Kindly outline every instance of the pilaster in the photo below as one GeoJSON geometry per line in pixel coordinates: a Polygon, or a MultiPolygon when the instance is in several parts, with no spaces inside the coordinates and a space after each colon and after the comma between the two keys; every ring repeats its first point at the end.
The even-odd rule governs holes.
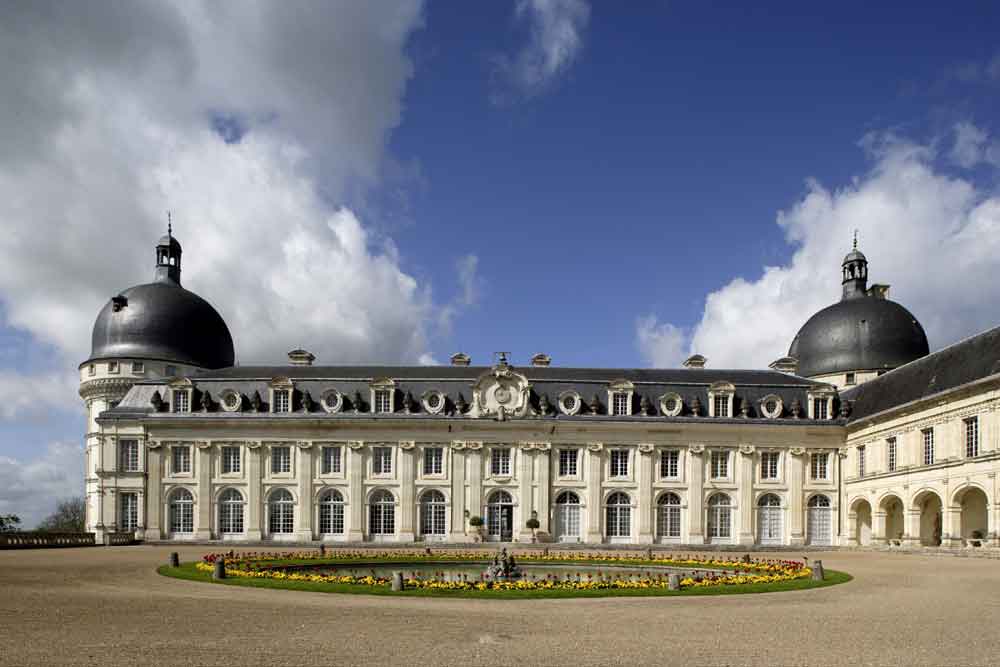
{"type": "Polygon", "coordinates": [[[399,514],[400,524],[397,534],[397,539],[401,542],[411,542],[415,540],[414,517],[416,510],[414,482],[415,469],[414,460],[415,443],[411,441],[401,441],[399,444],[398,457],[401,485],[399,514]]]}
{"type": "Polygon", "coordinates": [[[313,531],[313,517],[314,513],[313,504],[312,479],[314,471],[313,458],[313,444],[310,440],[297,442],[298,464],[296,468],[297,478],[298,509],[297,514],[298,529],[295,538],[300,541],[310,541],[314,540],[313,531]]]}
{"type": "Polygon", "coordinates": [[[637,450],[636,460],[638,487],[638,533],[635,538],[638,544],[649,544],[653,543],[652,522],[653,511],[652,486],[652,464],[654,448],[652,444],[639,444],[637,450]]]}
{"type": "Polygon", "coordinates": [[[551,496],[550,478],[551,474],[551,444],[544,443],[536,448],[535,459],[536,482],[535,489],[537,502],[535,508],[539,512],[537,517],[540,526],[537,532],[543,536],[550,536],[551,496]]]}
{"type": "Polygon", "coordinates": [[[485,509],[483,504],[482,477],[483,470],[482,459],[482,442],[468,442],[466,446],[466,456],[468,480],[468,506],[471,516],[478,516],[486,520],[485,509]]]}
{"type": "MultiPolygon", "coordinates": [[[[465,446],[465,442],[454,442],[447,451],[450,458],[448,468],[451,474],[451,502],[450,541],[455,542],[463,542],[468,541],[465,495],[466,476],[465,446]]],[[[468,508],[470,517],[472,510],[468,508]]]]}
{"type": "Polygon", "coordinates": [[[705,544],[705,536],[703,527],[705,514],[703,505],[704,491],[705,457],[705,447],[699,444],[690,447],[684,458],[687,466],[686,477],[689,481],[688,504],[687,513],[688,533],[687,542],[691,544],[705,544]]]}
{"type": "Polygon", "coordinates": [[[789,516],[789,545],[798,546],[805,544],[804,525],[805,513],[803,483],[806,467],[808,460],[808,455],[804,449],[800,447],[790,449],[791,456],[784,457],[788,480],[788,507],[787,511],[789,516]]]}
{"type": "Polygon", "coordinates": [[[348,443],[346,452],[349,487],[349,520],[347,528],[347,541],[362,541],[366,532],[365,519],[365,512],[366,500],[363,487],[364,469],[364,443],[360,441],[353,441],[348,443]]]}
{"type": "Polygon", "coordinates": [[[588,443],[586,451],[586,492],[587,502],[585,542],[590,543],[600,543],[604,540],[601,528],[603,503],[602,490],[603,456],[603,443],[588,443]]]}
{"type": "Polygon", "coordinates": [[[262,539],[262,480],[261,461],[263,449],[260,441],[248,441],[246,445],[247,477],[247,515],[246,534],[248,541],[258,541],[262,539]]]}
{"type": "Polygon", "coordinates": [[[532,485],[534,454],[533,446],[529,444],[522,444],[518,451],[519,463],[518,468],[520,505],[519,503],[520,516],[515,518],[520,524],[513,532],[519,542],[531,542],[532,532],[525,524],[531,517],[532,510],[536,510],[532,490],[532,485]]]}
{"type": "Polygon", "coordinates": [[[754,445],[740,445],[737,455],[738,466],[737,477],[738,512],[737,513],[739,526],[738,543],[744,545],[751,545],[755,544],[754,525],[754,515],[755,509],[753,496],[754,492],[754,445]]]}
{"type": "Polygon", "coordinates": [[[147,473],[146,482],[147,492],[144,499],[144,525],[143,540],[158,540],[163,538],[161,515],[163,504],[161,496],[162,486],[162,449],[159,442],[148,442],[146,457],[146,467],[147,473]]]}
{"type": "Polygon", "coordinates": [[[212,509],[214,505],[211,484],[212,460],[212,447],[210,441],[197,441],[195,445],[196,458],[195,462],[197,477],[198,496],[197,501],[197,520],[195,536],[200,540],[207,540],[212,538],[212,509]]]}

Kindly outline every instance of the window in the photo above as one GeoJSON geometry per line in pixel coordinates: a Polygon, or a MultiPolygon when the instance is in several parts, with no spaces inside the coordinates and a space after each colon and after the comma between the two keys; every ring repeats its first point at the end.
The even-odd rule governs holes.
{"type": "Polygon", "coordinates": [[[859,477],[865,477],[865,446],[859,446],[857,449],[857,472],[859,477]]]}
{"type": "Polygon", "coordinates": [[[374,535],[389,535],[394,534],[394,512],[395,502],[394,498],[390,492],[385,490],[375,491],[371,498],[369,514],[369,534],[374,535]]]}
{"type": "Polygon", "coordinates": [[[729,417],[729,396],[725,394],[721,395],[717,394],[713,397],[714,403],[714,417],[729,417]]]}
{"type": "Polygon", "coordinates": [[[232,474],[241,472],[241,454],[240,447],[236,446],[223,446],[221,451],[222,465],[222,470],[223,474],[232,474]]]}
{"type": "Polygon", "coordinates": [[[177,490],[171,495],[170,508],[170,528],[172,533],[189,533],[193,532],[193,497],[190,491],[182,488],[177,490]]]}
{"type": "Polygon", "coordinates": [[[278,413],[285,413],[290,412],[291,406],[291,391],[286,389],[284,390],[274,390],[273,393],[274,401],[273,412],[278,413]]]}
{"type": "Polygon", "coordinates": [[[559,475],[563,477],[578,475],[578,454],[576,449],[563,449],[559,451],[559,475]]]}
{"type": "Polygon", "coordinates": [[[139,451],[139,444],[137,440],[121,440],[119,443],[120,465],[120,470],[124,472],[140,472],[139,451]]]}
{"type": "Polygon", "coordinates": [[[327,475],[334,474],[339,474],[341,471],[341,448],[334,446],[327,446],[322,448],[321,474],[327,475]]]}
{"type": "Polygon", "coordinates": [[[446,530],[446,509],[445,496],[438,490],[429,490],[422,495],[420,506],[420,518],[421,532],[424,536],[433,535],[444,535],[446,530]]]}
{"type": "Polygon", "coordinates": [[[828,419],[828,398],[815,398],[813,401],[813,418],[817,420],[824,420],[828,419]]]}
{"type": "Polygon", "coordinates": [[[190,406],[190,395],[188,390],[175,390],[171,393],[173,397],[172,408],[173,413],[184,413],[189,412],[190,406]]]}
{"type": "Polygon", "coordinates": [[[729,451],[711,451],[710,466],[711,464],[711,477],[717,479],[728,477],[729,451]]]}
{"type": "Polygon", "coordinates": [[[778,474],[779,452],[761,452],[761,478],[774,480],[778,479],[778,474]]]}
{"type": "Polygon", "coordinates": [[[190,446],[184,445],[182,446],[176,446],[172,447],[172,470],[173,474],[182,474],[191,473],[191,451],[190,446]]]}
{"type": "Polygon", "coordinates": [[[571,491],[563,491],[556,498],[554,518],[554,526],[557,537],[561,541],[576,541],[580,534],[580,503],[578,495],[571,491]]]}
{"type": "Polygon", "coordinates": [[[96,365],[91,363],[88,367],[88,376],[92,376],[96,375],[96,365]]]}
{"type": "Polygon", "coordinates": [[[675,450],[661,450],[660,473],[661,478],[669,478],[674,479],[679,477],[679,451],[675,450]]]}
{"type": "Polygon", "coordinates": [[[929,465],[933,464],[935,460],[934,443],[934,432],[933,428],[921,430],[923,441],[923,461],[924,465],[929,465]]]}
{"type": "Polygon", "coordinates": [[[707,520],[709,537],[717,541],[728,540],[731,535],[731,505],[729,495],[719,493],[710,497],[708,501],[708,515],[707,520]]]}
{"type": "Polygon", "coordinates": [[[219,503],[219,520],[220,532],[223,534],[240,534],[244,532],[244,502],[242,494],[237,489],[228,489],[221,495],[219,503]]]}
{"type": "Polygon", "coordinates": [[[854,372],[847,372],[845,382],[846,385],[852,385],[856,384],[856,376],[854,372]]]}
{"type": "Polygon", "coordinates": [[[890,473],[896,471],[897,465],[897,441],[895,437],[887,438],[886,445],[887,443],[887,468],[890,473]]]}
{"type": "Polygon", "coordinates": [[[176,367],[173,365],[166,365],[164,371],[164,375],[168,377],[172,377],[176,375],[176,367]]]}
{"type": "Polygon", "coordinates": [[[388,475],[392,473],[392,449],[389,447],[373,447],[372,471],[374,475],[388,475]]]}
{"type": "Polygon", "coordinates": [[[975,457],[979,455],[979,438],[978,417],[972,417],[964,420],[965,428],[965,445],[966,457],[971,458],[975,457]]]}
{"type": "Polygon", "coordinates": [[[613,395],[613,415],[629,415],[629,398],[627,392],[615,392],[613,395]]]}
{"type": "Polygon", "coordinates": [[[679,538],[681,533],[681,502],[679,496],[673,493],[665,493],[659,498],[657,506],[657,526],[659,538],[679,538]]]}
{"type": "Polygon", "coordinates": [[[144,373],[144,362],[132,362],[132,374],[140,374],[144,373]]]}
{"type": "Polygon", "coordinates": [[[271,474],[291,473],[291,448],[288,446],[276,446],[271,448],[271,474]]]}
{"type": "Polygon", "coordinates": [[[277,489],[271,495],[268,504],[269,513],[268,522],[269,532],[272,534],[288,534],[293,532],[294,528],[294,500],[291,493],[286,489],[277,489]]]}
{"type": "Polygon", "coordinates": [[[380,413],[392,413],[392,400],[392,390],[387,389],[381,390],[375,390],[375,412],[380,413]]]}
{"type": "Polygon", "coordinates": [[[511,472],[510,449],[506,448],[498,448],[492,450],[490,463],[491,467],[491,474],[495,476],[509,476],[511,472]]]}
{"type": "Polygon", "coordinates": [[[136,530],[138,525],[138,496],[134,493],[122,493],[120,496],[120,511],[119,530],[126,532],[131,532],[136,530]]]}
{"type": "Polygon", "coordinates": [[[630,526],[631,502],[627,494],[621,492],[617,492],[610,495],[606,504],[606,533],[609,538],[627,538],[631,535],[630,526]]]}
{"type": "Polygon", "coordinates": [[[816,453],[811,455],[810,460],[811,478],[814,480],[824,480],[828,479],[828,454],[824,453],[816,453]]]}
{"type": "Polygon", "coordinates": [[[116,361],[108,361],[108,374],[115,374],[119,373],[119,363],[116,361]]]}
{"type": "Polygon", "coordinates": [[[831,505],[829,498],[823,495],[814,495],[808,502],[807,544],[814,545],[830,545],[832,536],[831,505]]]}
{"type": "MultiPolygon", "coordinates": [[[[344,504],[343,497],[339,491],[331,489],[322,495],[319,502],[319,532],[322,534],[343,534],[344,530],[344,504]]],[[[339,448],[326,448],[329,449],[334,449],[339,452],[339,448]]]]}
{"type": "Polygon", "coordinates": [[[610,477],[624,477],[628,476],[628,472],[629,454],[628,450],[618,449],[614,449],[610,451],[610,477]]]}
{"type": "Polygon", "coordinates": [[[437,447],[433,447],[424,449],[424,475],[441,475],[443,472],[443,448],[437,447]]]}

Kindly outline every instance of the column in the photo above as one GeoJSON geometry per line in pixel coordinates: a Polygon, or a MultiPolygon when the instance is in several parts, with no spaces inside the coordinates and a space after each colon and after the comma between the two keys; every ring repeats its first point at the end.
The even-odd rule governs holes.
{"type": "Polygon", "coordinates": [[[161,465],[162,461],[162,449],[159,444],[150,442],[147,447],[146,460],[146,468],[147,472],[145,481],[147,492],[145,496],[144,529],[141,538],[146,541],[163,539],[161,524],[162,501],[161,497],[162,483],[161,465]]]}
{"type": "Polygon", "coordinates": [[[792,448],[790,456],[786,456],[786,468],[788,475],[788,497],[787,510],[789,521],[789,544],[793,546],[803,545],[805,541],[804,528],[804,499],[803,482],[808,455],[803,448],[792,448]]]}
{"type": "Polygon", "coordinates": [[[872,543],[887,545],[888,541],[886,534],[886,512],[880,509],[872,511],[872,543]]]}
{"type": "Polygon", "coordinates": [[[258,541],[262,539],[262,499],[261,494],[262,482],[261,467],[262,445],[261,441],[251,441],[246,443],[247,514],[246,537],[248,541],[258,541]]]}
{"type": "Polygon", "coordinates": [[[349,442],[346,450],[349,487],[349,520],[347,528],[347,541],[362,541],[366,532],[365,521],[365,506],[366,500],[363,489],[364,467],[364,442],[349,442]]]}
{"type": "Polygon", "coordinates": [[[961,534],[961,510],[960,506],[950,507],[945,505],[942,509],[942,546],[955,548],[963,546],[963,542],[961,534]]]}
{"type": "Polygon", "coordinates": [[[467,443],[467,452],[466,457],[468,461],[468,508],[471,516],[478,516],[486,521],[482,493],[482,442],[467,443]]]}
{"type": "Polygon", "coordinates": [[[313,464],[313,443],[309,441],[301,441],[297,443],[298,459],[296,470],[297,474],[297,484],[298,506],[297,517],[298,527],[296,539],[302,541],[310,541],[314,540],[313,529],[313,518],[314,510],[312,486],[312,478],[314,473],[313,464]]]}
{"type": "MultiPolygon", "coordinates": [[[[465,496],[465,460],[464,449],[458,448],[459,443],[452,443],[451,447],[446,449],[450,458],[447,464],[451,479],[451,503],[450,542],[464,542],[469,541],[466,531],[467,524],[465,496]]],[[[473,510],[468,509],[470,517],[473,510]]],[[[464,443],[460,444],[464,448],[464,443]]]]}
{"type": "Polygon", "coordinates": [[[686,510],[688,530],[687,543],[694,544],[704,544],[706,540],[703,525],[705,515],[703,506],[704,488],[704,473],[705,459],[703,446],[689,448],[685,454],[686,464],[686,476],[688,483],[687,506],[686,510]]]}
{"type": "Polygon", "coordinates": [[[904,528],[903,545],[916,547],[921,545],[920,535],[921,533],[921,523],[922,513],[920,509],[909,509],[904,512],[904,528]]]}
{"type": "Polygon", "coordinates": [[[737,487],[739,524],[738,543],[745,545],[752,545],[756,542],[753,528],[755,507],[753,500],[754,478],[754,449],[752,445],[741,445],[736,455],[738,468],[737,475],[737,487]]]}
{"type": "Polygon", "coordinates": [[[638,488],[638,533],[636,537],[636,542],[642,544],[649,544],[653,543],[652,524],[653,507],[652,488],[652,456],[654,449],[652,445],[639,445],[637,450],[636,457],[638,488]]]}
{"type": "Polygon", "coordinates": [[[399,515],[400,525],[396,535],[399,542],[415,542],[414,517],[416,509],[414,479],[414,451],[415,443],[411,441],[403,441],[399,443],[398,456],[400,474],[399,478],[401,483],[399,515]]]}
{"type": "Polygon", "coordinates": [[[551,443],[543,443],[536,449],[535,462],[536,486],[535,484],[536,501],[535,508],[538,513],[537,517],[540,524],[538,534],[547,540],[550,534],[551,498],[550,478],[551,470],[551,443]]]}
{"type": "Polygon", "coordinates": [[[589,443],[586,452],[586,493],[587,509],[585,517],[586,521],[586,529],[584,541],[588,543],[597,544],[603,542],[603,534],[601,529],[603,504],[602,489],[603,457],[603,445],[599,443],[589,443]]]}
{"type": "Polygon", "coordinates": [[[520,516],[514,519],[519,522],[521,526],[515,526],[513,532],[517,541],[531,543],[532,531],[526,526],[526,522],[531,518],[533,509],[535,510],[532,488],[534,460],[534,449],[532,444],[521,444],[518,449],[519,463],[518,470],[519,494],[520,498],[519,502],[520,516]]]}
{"type": "Polygon", "coordinates": [[[212,493],[211,479],[212,471],[212,446],[210,441],[200,441],[195,443],[195,450],[197,458],[195,463],[198,493],[197,504],[197,523],[196,538],[202,540],[212,539],[212,510],[214,506],[214,499],[212,493]]]}

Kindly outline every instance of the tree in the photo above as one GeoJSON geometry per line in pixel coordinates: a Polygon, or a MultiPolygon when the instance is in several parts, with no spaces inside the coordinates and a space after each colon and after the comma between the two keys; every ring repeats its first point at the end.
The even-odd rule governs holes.
{"type": "Polygon", "coordinates": [[[11,513],[10,515],[0,515],[0,533],[17,532],[21,523],[20,517],[11,513]]]}
{"type": "Polygon", "coordinates": [[[83,533],[85,526],[85,501],[83,497],[75,497],[60,501],[55,512],[40,523],[37,530],[43,532],[83,533]]]}

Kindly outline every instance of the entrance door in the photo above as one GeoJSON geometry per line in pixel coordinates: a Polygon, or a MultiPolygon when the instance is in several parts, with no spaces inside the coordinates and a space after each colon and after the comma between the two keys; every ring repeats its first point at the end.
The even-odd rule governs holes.
{"type": "Polygon", "coordinates": [[[779,498],[772,494],[767,494],[758,501],[758,543],[763,544],[781,544],[783,540],[782,519],[782,511],[779,498]]]}
{"type": "Polygon", "coordinates": [[[510,494],[504,491],[497,491],[490,498],[488,506],[487,520],[488,536],[491,541],[511,541],[513,533],[513,502],[510,494]]]}
{"type": "Polygon", "coordinates": [[[554,523],[556,534],[559,540],[565,542],[579,542],[580,530],[580,508],[578,495],[571,491],[563,491],[557,498],[555,508],[554,523]]]}
{"type": "Polygon", "coordinates": [[[831,508],[829,499],[822,495],[816,495],[811,498],[808,504],[807,540],[809,545],[830,545],[832,541],[831,508]]]}

